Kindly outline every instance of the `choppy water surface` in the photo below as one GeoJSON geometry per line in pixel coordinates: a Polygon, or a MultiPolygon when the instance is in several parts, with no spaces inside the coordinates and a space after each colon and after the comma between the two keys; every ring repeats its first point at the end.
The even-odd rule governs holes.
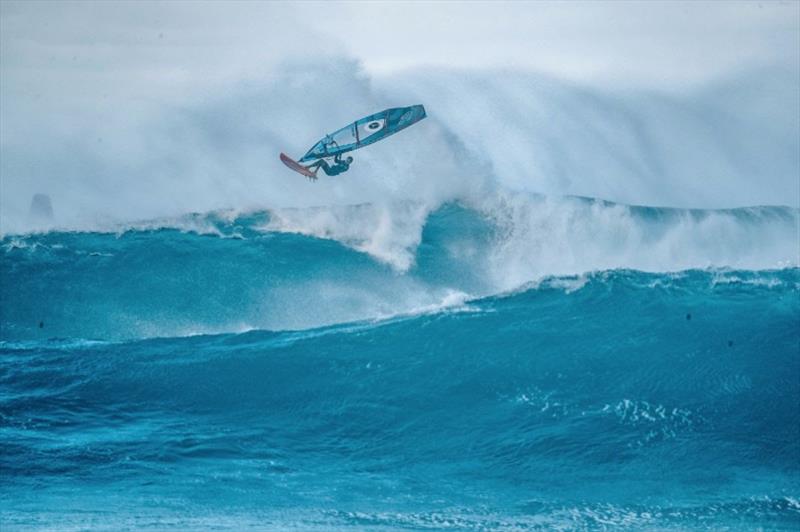
{"type": "Polygon", "coordinates": [[[663,529],[700,527],[790,529],[800,525],[800,271],[792,261],[797,210],[779,208],[703,211],[641,209],[584,200],[529,199],[490,214],[459,204],[447,204],[428,214],[410,246],[391,246],[358,234],[341,235],[341,221],[375,214],[369,205],[324,211],[328,226],[293,227],[298,212],[218,213],[122,228],[115,233],[61,232],[5,236],[2,240],[0,407],[1,520],[6,528],[208,528],[548,528],[622,526],[663,529]],[[570,238],[531,238],[541,221],[533,214],[547,206],[571,209],[570,238]],[[614,253],[600,255],[609,219],[617,219],[614,253]],[[584,241],[576,240],[599,216],[607,222],[584,241]],[[731,240],[703,248],[721,225],[731,240]],[[676,262],[667,263],[671,244],[687,250],[676,262]],[[751,236],[757,253],[736,246],[751,236]],[[740,268],[718,266],[730,257],[739,260],[740,268]]]}

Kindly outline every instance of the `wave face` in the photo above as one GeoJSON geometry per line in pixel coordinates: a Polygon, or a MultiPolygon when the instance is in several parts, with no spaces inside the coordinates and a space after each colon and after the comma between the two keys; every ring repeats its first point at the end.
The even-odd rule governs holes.
{"type": "Polygon", "coordinates": [[[255,332],[109,343],[53,339],[5,342],[2,347],[3,522],[10,525],[190,528],[396,528],[576,528],[620,525],[633,528],[686,529],[708,522],[724,528],[790,528],[800,522],[797,482],[800,443],[798,329],[800,270],[759,272],[687,272],[671,275],[621,271],[552,279],[520,292],[470,301],[451,310],[293,332],[255,332]]]}
{"type": "Polygon", "coordinates": [[[406,203],[278,210],[244,213],[227,211],[118,227],[115,233],[54,232],[5,237],[2,241],[2,275],[0,323],[6,340],[58,337],[112,340],[267,329],[273,330],[300,329],[429,310],[512,290],[550,276],[580,275],[593,271],[621,269],[661,272],[711,268],[765,270],[800,267],[797,245],[800,210],[772,207],[711,211],[643,208],[577,198],[557,199],[519,194],[484,198],[478,205],[450,203],[430,212],[424,204],[406,203]]]}
{"type": "Polygon", "coordinates": [[[8,528],[209,528],[390,529],[394,528],[557,529],[620,527],[681,530],[711,523],[722,528],[792,528],[800,524],[800,409],[800,269],[797,256],[798,209],[766,207],[712,211],[634,207],[587,199],[504,194],[434,208],[414,202],[245,212],[224,211],[125,225],[108,232],[51,232],[3,236],[0,295],[0,428],[1,520],[8,528]]]}

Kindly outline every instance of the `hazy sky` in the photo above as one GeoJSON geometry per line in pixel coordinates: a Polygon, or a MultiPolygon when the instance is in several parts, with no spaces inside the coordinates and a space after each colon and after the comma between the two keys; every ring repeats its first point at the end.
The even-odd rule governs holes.
{"type": "Polygon", "coordinates": [[[800,2],[532,2],[252,2],[70,2],[65,0],[20,2],[2,0],[1,60],[4,85],[26,84],[26,89],[45,90],[50,83],[80,83],[70,78],[87,76],[108,83],[151,84],[146,93],[168,86],[203,83],[234,77],[257,78],[269,65],[286,58],[346,54],[359,59],[370,73],[384,73],[417,66],[441,66],[471,68],[512,67],[529,69],[580,80],[618,84],[670,85],[700,82],[753,64],[796,65],[800,51],[800,2]]]}

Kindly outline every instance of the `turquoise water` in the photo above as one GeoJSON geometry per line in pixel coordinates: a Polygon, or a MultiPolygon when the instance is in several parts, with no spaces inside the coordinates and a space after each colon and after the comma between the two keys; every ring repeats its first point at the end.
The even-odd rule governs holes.
{"type": "MultiPolygon", "coordinates": [[[[559,249],[563,272],[545,276],[548,241],[527,249],[533,238],[503,217],[449,203],[427,214],[414,245],[382,254],[375,243],[316,230],[286,232],[288,213],[207,214],[104,232],[52,232],[2,237],[0,355],[0,518],[4,529],[245,528],[357,529],[408,528],[502,529],[647,528],[793,529],[800,524],[800,271],[794,263],[737,268],[648,262],[597,257],[591,246],[606,237],[599,231],[559,249]]],[[[693,211],[625,207],[624,221],[636,227],[637,243],[655,261],[671,241],[690,254],[691,246],[674,235],[688,224],[728,223],[736,238],[729,246],[705,234],[691,237],[707,256],[728,257],[751,234],[759,256],[792,257],[798,210],[781,208],[693,211]]],[[[569,200],[569,208],[607,216],[623,207],[585,200],[569,200]]]]}

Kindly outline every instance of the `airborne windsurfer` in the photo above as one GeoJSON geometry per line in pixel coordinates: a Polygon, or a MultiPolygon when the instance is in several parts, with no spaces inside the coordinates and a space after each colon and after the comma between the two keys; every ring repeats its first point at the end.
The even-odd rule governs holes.
{"type": "Polygon", "coordinates": [[[342,157],[342,154],[370,145],[398,132],[418,122],[426,117],[425,108],[420,104],[407,107],[390,108],[357,120],[346,126],[326,135],[309,149],[302,157],[296,160],[281,152],[280,159],[288,168],[312,180],[316,180],[320,167],[329,176],[334,176],[348,171],[353,161],[352,157],[342,157]],[[333,156],[333,165],[328,161],[333,156]]]}
{"type": "Polygon", "coordinates": [[[341,154],[337,154],[334,158],[334,164],[332,166],[323,159],[320,159],[305,168],[312,172],[315,176],[320,167],[329,176],[334,176],[346,172],[353,161],[353,158],[349,156],[343,160],[341,158],[341,154]]]}

